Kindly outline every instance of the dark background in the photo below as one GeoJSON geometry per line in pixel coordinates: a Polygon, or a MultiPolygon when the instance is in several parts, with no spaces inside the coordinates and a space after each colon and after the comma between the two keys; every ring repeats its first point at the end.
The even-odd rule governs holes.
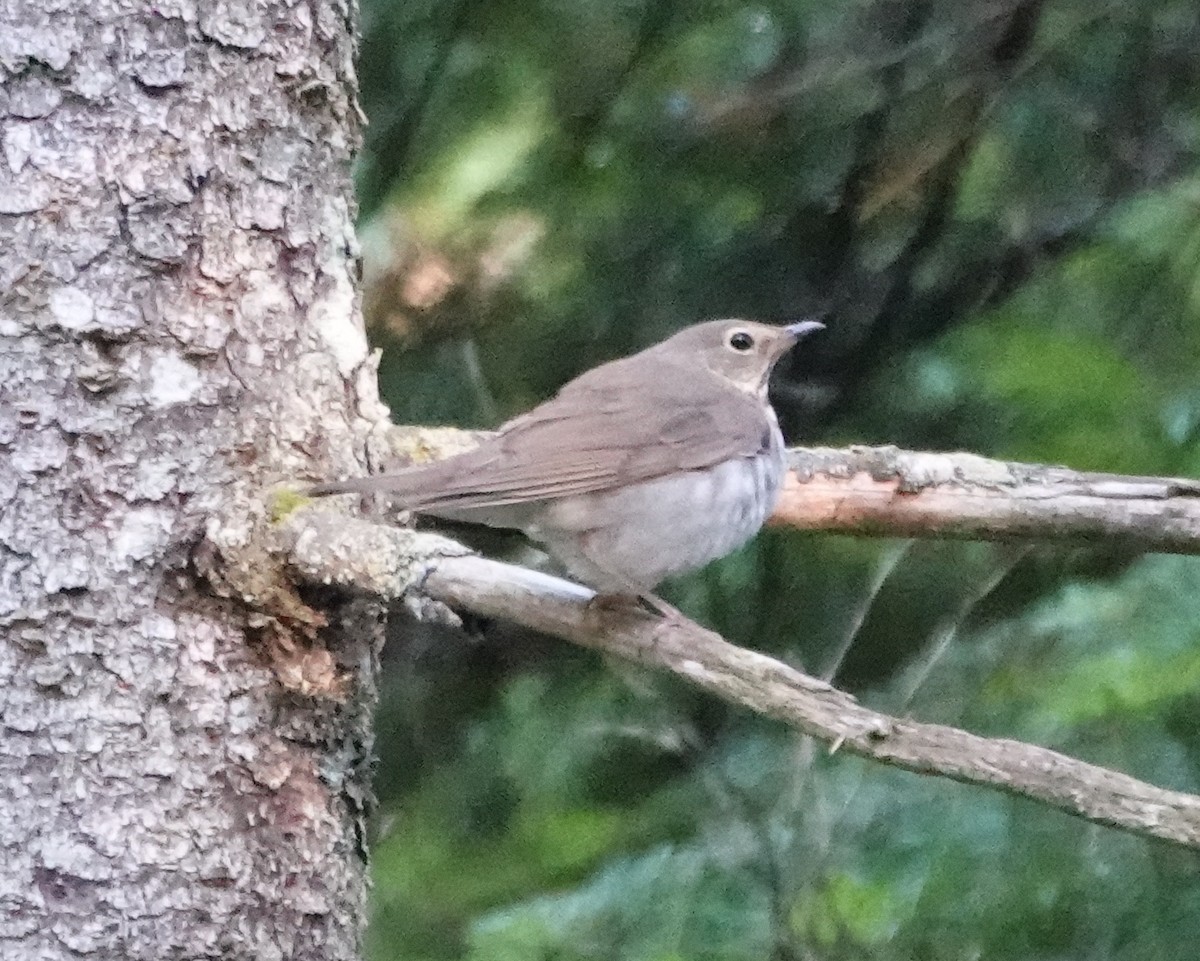
{"type": "MultiPolygon", "coordinates": [[[[820,313],[830,326],[781,368],[773,397],[792,442],[887,443],[1117,471],[1198,476],[1200,452],[1200,6],[1193,1],[799,0],[750,4],[703,0],[364,0],[361,79],[370,128],[359,174],[369,324],[384,353],[382,384],[398,422],[494,426],[592,365],[640,348],[695,320],[739,315],[778,323],[820,313]]],[[[465,634],[400,625],[390,646],[381,724],[372,957],[410,961],[740,961],[744,959],[1186,959],[1200,943],[1200,882],[1197,857],[1003,796],[846,757],[661,677],[498,624],[472,623],[465,634]]],[[[729,638],[825,674],[881,709],[1041,744],[1181,790],[1200,791],[1200,559],[1129,555],[1112,549],[866,540],[767,531],[747,550],[664,590],[667,597],[729,638]]],[[[488,544],[529,562],[519,538],[488,544]]]]}

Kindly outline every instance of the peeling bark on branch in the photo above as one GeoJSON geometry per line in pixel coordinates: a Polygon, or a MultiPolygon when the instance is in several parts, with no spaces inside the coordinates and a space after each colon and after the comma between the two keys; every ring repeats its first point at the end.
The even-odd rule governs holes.
{"type": "Polygon", "coordinates": [[[485,616],[501,618],[587,646],[670,671],[728,701],[782,721],[839,749],[910,771],[950,778],[1023,796],[1093,822],[1200,849],[1200,797],[1158,788],[1123,774],[1023,742],[982,737],[955,728],[897,718],[863,707],[851,696],[763,654],[734,646],[714,633],[688,621],[664,621],[637,609],[615,610],[588,607],[594,592],[568,581],[472,555],[447,539],[348,518],[330,511],[309,509],[296,513],[280,530],[278,548],[301,579],[392,599],[420,597],[485,616]]]}
{"type": "Polygon", "coordinates": [[[1010,540],[1105,541],[1144,551],[1189,554],[1200,553],[1200,481],[1081,472],[1058,467],[996,461],[965,453],[925,453],[890,448],[852,447],[844,450],[796,448],[789,452],[791,470],[771,523],[780,526],[853,534],[1010,540]]]}

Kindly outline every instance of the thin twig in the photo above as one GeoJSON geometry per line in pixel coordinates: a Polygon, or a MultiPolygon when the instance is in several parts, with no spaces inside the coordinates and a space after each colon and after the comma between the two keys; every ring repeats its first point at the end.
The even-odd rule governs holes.
{"type": "Polygon", "coordinates": [[[1087,820],[1195,848],[1200,847],[1200,797],[1159,788],[1122,774],[1025,742],[981,737],[955,728],[894,717],[859,705],[854,698],[763,654],[731,645],[716,634],[681,618],[663,621],[638,610],[597,610],[588,604],[591,592],[565,581],[477,557],[454,557],[436,565],[425,580],[423,590],[444,603],[515,622],[590,647],[667,670],[724,699],[785,722],[840,749],[918,773],[933,774],[1026,797],[1087,820]]]}

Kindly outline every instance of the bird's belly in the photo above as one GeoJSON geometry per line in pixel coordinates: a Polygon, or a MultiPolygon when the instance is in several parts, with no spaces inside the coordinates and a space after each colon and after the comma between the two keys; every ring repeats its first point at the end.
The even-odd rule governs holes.
{"type": "Polygon", "coordinates": [[[784,471],[781,445],[756,457],[731,460],[709,469],[674,474],[613,491],[565,498],[547,506],[532,534],[584,581],[604,592],[650,591],[666,577],[698,568],[740,547],[760,529],[776,503],[784,471]]]}

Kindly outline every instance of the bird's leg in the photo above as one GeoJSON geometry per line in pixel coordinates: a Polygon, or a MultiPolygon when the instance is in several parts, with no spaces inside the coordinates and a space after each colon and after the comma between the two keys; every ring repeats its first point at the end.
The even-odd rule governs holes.
{"type": "Polygon", "coordinates": [[[587,554],[586,544],[582,544],[584,556],[595,569],[603,574],[603,582],[617,589],[599,590],[587,606],[600,610],[627,610],[631,608],[642,613],[648,613],[668,621],[677,621],[686,620],[682,612],[643,587],[628,580],[616,572],[606,569],[587,554]]]}

